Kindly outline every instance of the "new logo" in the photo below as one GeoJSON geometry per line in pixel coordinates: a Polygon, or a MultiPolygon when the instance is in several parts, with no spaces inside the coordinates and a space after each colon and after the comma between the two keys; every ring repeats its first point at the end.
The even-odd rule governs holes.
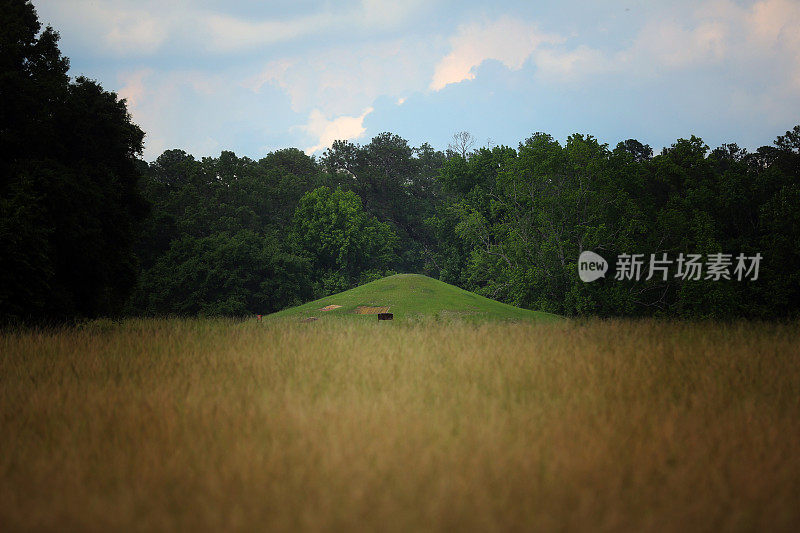
{"type": "Polygon", "coordinates": [[[598,254],[591,251],[585,251],[580,254],[578,261],[578,272],[580,279],[584,282],[592,282],[599,278],[604,276],[608,269],[608,264],[606,260],[598,254]]]}

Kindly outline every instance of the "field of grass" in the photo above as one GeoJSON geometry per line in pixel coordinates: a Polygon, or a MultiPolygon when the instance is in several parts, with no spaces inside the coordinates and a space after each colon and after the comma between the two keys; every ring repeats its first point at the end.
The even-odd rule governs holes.
{"type": "Polygon", "coordinates": [[[14,332],[0,335],[0,530],[274,530],[487,531],[510,530],[609,531],[788,531],[800,528],[800,324],[731,324],[634,321],[471,323],[446,321],[385,323],[344,321],[294,322],[289,321],[133,320],[120,323],[99,322],[54,332],[14,332]]]}
{"type": "Polygon", "coordinates": [[[377,320],[374,315],[358,315],[355,310],[360,306],[388,307],[395,320],[406,321],[437,319],[449,320],[455,318],[476,322],[490,320],[524,321],[529,320],[561,320],[558,315],[522,309],[480,296],[460,288],[426,276],[417,274],[398,274],[359,286],[353,289],[272,314],[269,319],[315,319],[324,321],[346,319],[362,322],[377,320]],[[342,307],[325,311],[321,309],[335,304],[342,307]]]}

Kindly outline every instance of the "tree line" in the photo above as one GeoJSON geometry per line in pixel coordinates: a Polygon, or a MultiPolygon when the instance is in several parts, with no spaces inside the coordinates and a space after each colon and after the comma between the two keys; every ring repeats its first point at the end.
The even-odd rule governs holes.
{"type": "Polygon", "coordinates": [[[143,133],[131,120],[125,102],[90,79],[68,77],[68,61],[57,48],[58,34],[49,27],[42,30],[29,1],[2,0],[0,42],[0,172],[0,315],[4,323],[68,320],[77,317],[144,315],[237,315],[267,313],[397,272],[422,273],[513,305],[569,315],[774,318],[797,316],[800,305],[800,251],[800,125],[752,153],[730,143],[711,150],[699,137],[680,139],[659,153],[632,138],[611,147],[588,135],[572,134],[564,143],[538,132],[514,146],[475,147],[470,135],[461,131],[447,150],[413,146],[397,135],[385,132],[362,144],[338,140],[317,159],[293,148],[277,150],[256,161],[224,150],[219,157],[197,159],[181,150],[167,150],[150,164],[141,160],[143,133]],[[660,257],[725,254],[762,257],[758,279],[603,278],[588,284],[578,278],[578,256],[587,249],[597,252],[612,263],[625,254],[660,257]]]}
{"type": "Polygon", "coordinates": [[[58,34],[50,27],[42,29],[32,4],[21,0],[0,0],[0,322],[61,321],[75,317],[119,314],[137,281],[138,265],[132,252],[141,221],[146,217],[148,206],[139,189],[143,166],[136,158],[142,153],[143,131],[131,121],[125,103],[94,81],[83,77],[72,80],[68,75],[69,61],[58,51],[58,34]]]}
{"type": "Polygon", "coordinates": [[[632,139],[611,148],[588,135],[573,134],[563,144],[544,133],[536,133],[515,148],[500,146],[464,151],[436,151],[426,144],[414,148],[396,134],[384,133],[363,145],[339,140],[317,160],[295,149],[279,150],[256,162],[224,151],[220,157],[197,160],[182,151],[168,151],[145,169],[143,196],[153,207],[138,248],[142,275],[127,312],[134,314],[226,314],[263,313],[336,292],[394,272],[419,272],[517,306],[570,315],[776,318],[797,315],[800,285],[797,270],[800,235],[800,125],[752,153],[731,144],[711,150],[698,138],[680,139],[660,153],[632,139]],[[625,253],[669,258],[684,254],[762,256],[757,279],[717,278],[682,279],[672,276],[617,280],[610,277],[584,284],[577,275],[579,254],[589,249],[611,260],[625,253]]]}

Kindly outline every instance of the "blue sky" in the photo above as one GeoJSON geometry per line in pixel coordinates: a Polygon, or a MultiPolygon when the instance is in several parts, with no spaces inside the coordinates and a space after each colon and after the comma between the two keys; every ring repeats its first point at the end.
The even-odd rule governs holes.
{"type": "Polygon", "coordinates": [[[575,132],[590,134],[611,145],[633,137],[659,150],[679,138],[697,134],[713,147],[730,141],[753,150],[800,123],[800,4],[797,0],[585,1],[495,3],[427,0],[275,1],[34,0],[41,21],[61,32],[61,51],[71,59],[71,75],[87,75],[126,98],[133,117],[146,133],[145,159],[152,160],[166,149],[181,148],[197,156],[216,156],[224,149],[257,159],[278,148],[295,147],[318,154],[338,138],[363,143],[382,131],[392,131],[416,145],[426,142],[443,150],[457,131],[467,130],[482,144],[516,145],[536,131],[545,131],[560,140],[575,132]]]}

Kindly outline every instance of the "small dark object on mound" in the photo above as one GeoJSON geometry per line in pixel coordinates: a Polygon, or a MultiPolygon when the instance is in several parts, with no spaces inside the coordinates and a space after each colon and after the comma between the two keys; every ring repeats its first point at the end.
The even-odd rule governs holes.
{"type": "Polygon", "coordinates": [[[379,321],[382,320],[393,320],[393,314],[391,313],[378,313],[377,316],[379,321]]]}
{"type": "Polygon", "coordinates": [[[301,322],[307,323],[308,322],[312,322],[317,320],[317,317],[315,317],[311,316],[303,319],[301,319],[301,322]]]}

